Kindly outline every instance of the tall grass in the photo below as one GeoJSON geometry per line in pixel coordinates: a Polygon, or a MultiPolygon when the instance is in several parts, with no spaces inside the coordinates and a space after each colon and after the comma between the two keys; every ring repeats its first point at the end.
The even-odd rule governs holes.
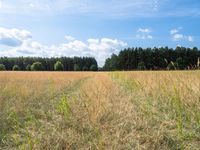
{"type": "Polygon", "coordinates": [[[0,149],[199,149],[200,145],[200,72],[196,71],[191,71],[183,72],[174,71],[172,72],[123,72],[101,73],[45,73],[41,72],[29,73],[25,73],[21,72],[17,73],[5,72],[0,73],[0,149]]]}

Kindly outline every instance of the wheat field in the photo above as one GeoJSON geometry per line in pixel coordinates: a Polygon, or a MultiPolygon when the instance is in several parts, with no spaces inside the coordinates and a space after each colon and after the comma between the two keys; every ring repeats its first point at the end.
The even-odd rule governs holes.
{"type": "Polygon", "coordinates": [[[161,150],[174,149],[187,149],[191,150],[200,149],[200,71],[147,71],[138,71],[134,72],[36,72],[0,72],[0,149],[53,149],[95,149],[99,150],[110,149],[122,149],[126,150],[131,149],[157,149],[161,150]]]}

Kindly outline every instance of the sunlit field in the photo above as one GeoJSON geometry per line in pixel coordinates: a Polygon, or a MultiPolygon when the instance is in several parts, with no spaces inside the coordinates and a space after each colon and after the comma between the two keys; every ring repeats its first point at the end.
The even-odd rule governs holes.
{"type": "Polygon", "coordinates": [[[98,149],[163,149],[200,149],[200,71],[167,71],[149,72],[138,71],[134,72],[38,72],[0,72],[0,149],[98,149]]]}

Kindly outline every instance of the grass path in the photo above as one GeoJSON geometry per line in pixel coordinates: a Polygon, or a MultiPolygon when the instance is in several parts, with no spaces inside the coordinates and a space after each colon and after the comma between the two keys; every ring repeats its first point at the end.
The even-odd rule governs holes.
{"type": "MultiPolygon", "coordinates": [[[[139,149],[175,149],[199,149],[200,145],[200,108],[198,90],[198,84],[193,83],[185,85],[188,74],[170,73],[133,73],[113,72],[115,73],[90,73],[84,76],[80,76],[74,80],[68,82],[64,75],[61,81],[62,86],[55,90],[57,79],[53,81],[50,80],[43,82],[39,90],[28,99],[21,94],[17,97],[17,103],[11,103],[11,97],[19,92],[17,89],[13,95],[13,88],[7,88],[7,97],[3,93],[2,98],[10,100],[10,104],[5,101],[5,109],[1,109],[1,119],[0,130],[2,134],[0,136],[0,149],[85,149],[95,149],[99,150],[108,149],[139,149]],[[176,74],[176,78],[172,79],[176,74]]],[[[190,79],[198,82],[200,76],[197,74],[191,74],[190,79]]]]}
{"type": "MultiPolygon", "coordinates": [[[[22,97],[18,97],[18,103],[14,106],[12,102],[8,103],[9,102],[5,103],[7,106],[4,105],[5,109],[1,109],[0,128],[0,149],[37,149],[41,149],[42,142],[46,141],[51,142],[51,137],[49,140],[50,134],[48,133],[54,134],[53,130],[58,130],[55,128],[59,128],[59,124],[56,123],[57,117],[62,117],[63,113],[61,109],[61,113],[59,107],[66,107],[65,103],[66,102],[62,103],[63,100],[67,102],[67,96],[72,95],[77,93],[83,83],[91,77],[84,77],[70,83],[70,84],[65,86],[57,92],[50,92],[49,87],[51,90],[51,85],[48,83],[49,88],[41,92],[41,94],[36,97],[31,97],[31,99],[22,99],[22,97]]],[[[50,148],[52,147],[50,142],[49,144],[50,148]]],[[[1,94],[6,98],[5,94],[1,94]]],[[[58,135],[60,131],[56,131],[58,135]]],[[[0,102],[4,101],[2,98],[0,102]]],[[[2,108],[3,108],[2,102],[1,104],[2,108]]],[[[44,147],[48,149],[45,145],[44,147]]]]}
{"type": "MultiPolygon", "coordinates": [[[[119,73],[109,73],[114,82],[122,88],[121,93],[127,93],[124,95],[128,95],[130,103],[128,103],[132,106],[131,111],[128,111],[127,114],[131,112],[132,116],[129,120],[132,120],[132,128],[133,135],[132,139],[138,142],[138,149],[199,149],[200,145],[200,130],[199,117],[200,113],[198,97],[194,96],[194,92],[200,90],[198,83],[196,85],[197,88],[194,88],[194,83],[190,85],[186,85],[188,89],[185,89],[184,78],[187,77],[188,73],[182,74],[178,72],[174,72],[174,74],[167,75],[167,73],[159,74],[155,80],[155,72],[153,76],[152,76],[151,72],[146,72],[145,78],[141,78],[141,73],[138,77],[136,73],[132,79],[131,75],[134,73],[119,73]],[[145,81],[149,80],[150,86],[145,81]],[[180,97],[184,94],[186,94],[186,97],[180,97]],[[172,80],[167,82],[164,81],[170,79],[172,80]],[[173,77],[176,75],[176,78],[173,77]],[[185,90],[184,92],[183,87],[185,90]]],[[[197,71],[195,77],[199,76],[197,71]]],[[[190,78],[194,78],[191,75],[190,78]]],[[[126,109],[127,107],[123,108],[126,109]]]]}

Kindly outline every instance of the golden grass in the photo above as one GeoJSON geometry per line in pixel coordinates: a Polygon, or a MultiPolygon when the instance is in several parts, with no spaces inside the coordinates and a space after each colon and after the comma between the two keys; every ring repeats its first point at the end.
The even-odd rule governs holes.
{"type": "Polygon", "coordinates": [[[171,72],[113,72],[109,73],[75,72],[1,72],[0,77],[0,149],[199,149],[200,145],[200,71],[173,71],[171,72]]]}

